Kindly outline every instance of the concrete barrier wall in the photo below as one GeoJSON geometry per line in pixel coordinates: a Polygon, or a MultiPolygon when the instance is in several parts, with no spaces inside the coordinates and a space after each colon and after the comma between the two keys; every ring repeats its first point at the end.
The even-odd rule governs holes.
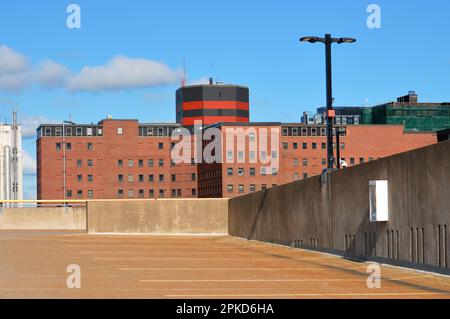
{"type": "Polygon", "coordinates": [[[113,233],[146,234],[224,234],[228,233],[228,212],[227,199],[160,199],[156,200],[104,201],[96,201],[88,202],[87,225],[89,233],[113,233]]]}
{"type": "Polygon", "coordinates": [[[41,207],[37,208],[2,208],[0,212],[0,230],[35,229],[50,229],[73,230],[86,230],[86,211],[85,207],[41,207]]]}
{"type": "Polygon", "coordinates": [[[449,273],[450,251],[449,233],[450,219],[450,141],[448,141],[353,167],[326,175],[326,180],[319,176],[231,199],[229,203],[229,234],[239,237],[339,253],[351,257],[379,261],[423,269],[449,273]],[[369,222],[369,180],[386,179],[389,184],[389,222],[369,222]]]}

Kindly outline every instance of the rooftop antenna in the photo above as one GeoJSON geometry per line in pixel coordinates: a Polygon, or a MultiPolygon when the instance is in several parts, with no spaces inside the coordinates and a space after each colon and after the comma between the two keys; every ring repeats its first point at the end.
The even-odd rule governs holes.
{"type": "Polygon", "coordinates": [[[183,60],[183,75],[181,80],[180,81],[180,86],[183,87],[186,85],[186,61],[184,57],[183,60]]]}

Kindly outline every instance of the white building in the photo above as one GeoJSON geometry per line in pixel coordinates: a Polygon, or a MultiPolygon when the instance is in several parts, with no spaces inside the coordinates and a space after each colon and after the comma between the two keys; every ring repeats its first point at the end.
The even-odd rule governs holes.
{"type": "Polygon", "coordinates": [[[17,123],[17,115],[16,111],[13,111],[13,125],[0,123],[0,200],[22,200],[23,187],[22,180],[23,175],[22,168],[22,156],[21,133],[21,128],[17,123]]]}

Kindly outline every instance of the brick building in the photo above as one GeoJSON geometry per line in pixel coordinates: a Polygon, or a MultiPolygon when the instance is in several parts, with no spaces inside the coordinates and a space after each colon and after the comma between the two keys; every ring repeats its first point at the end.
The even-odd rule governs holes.
{"type": "MultiPolygon", "coordinates": [[[[249,92],[246,86],[213,84],[211,79],[209,84],[201,85],[183,86],[176,91],[176,123],[140,123],[136,120],[124,120],[106,119],[96,124],[42,124],[37,130],[37,195],[39,199],[54,199],[196,197],[232,197],[320,174],[326,166],[326,130],[323,119],[317,117],[311,122],[305,115],[302,123],[249,123],[249,92]],[[180,130],[185,127],[192,132],[201,132],[210,127],[218,129],[222,138],[220,146],[224,162],[194,164],[194,159],[180,164],[173,164],[171,157],[171,135],[174,130],[180,130]],[[231,151],[227,150],[226,129],[244,130],[245,149],[238,149],[237,143],[231,151]],[[261,133],[268,141],[266,148],[250,148],[254,139],[260,140],[261,133]],[[267,134],[276,131],[276,142],[272,142],[267,134]],[[194,128],[195,121],[202,121],[201,127],[194,128]],[[261,163],[268,160],[276,166],[261,163]]],[[[428,145],[437,142],[436,132],[420,131],[421,127],[406,128],[404,124],[385,122],[381,125],[373,125],[371,108],[346,108],[336,108],[341,117],[336,123],[340,133],[340,157],[350,166],[428,145]]],[[[417,97],[411,94],[407,97],[403,97],[394,105],[429,107],[424,104],[417,104],[417,97]]],[[[439,105],[443,118],[449,119],[445,103],[439,105]]],[[[197,148],[192,137],[190,141],[192,155],[197,148]]],[[[427,118],[434,117],[430,114],[426,113],[427,118]]],[[[202,141],[203,147],[209,142],[202,141]]]]}
{"type": "MultiPolygon", "coordinates": [[[[215,126],[221,129],[222,135],[222,144],[223,163],[199,164],[198,171],[198,191],[199,197],[233,197],[320,174],[326,166],[326,131],[324,125],[307,125],[296,123],[249,123],[245,124],[237,123],[223,123],[215,126]],[[255,150],[250,150],[250,141],[259,136],[261,130],[273,130],[279,133],[279,145],[272,146],[269,141],[267,148],[261,148],[255,155],[255,150]],[[238,144],[235,138],[233,148],[227,149],[226,129],[242,128],[246,133],[244,151],[238,149],[238,144]],[[259,157],[269,157],[278,158],[279,170],[274,169],[260,162],[259,157]],[[235,162],[227,163],[228,157],[233,157],[235,162]],[[251,158],[256,156],[256,163],[251,163],[251,158]],[[244,158],[244,162],[239,162],[239,158],[244,158]]],[[[340,156],[350,166],[363,163],[380,158],[436,143],[437,139],[435,133],[405,132],[403,125],[340,125],[340,156]]]]}
{"type": "Polygon", "coordinates": [[[197,197],[196,166],[190,163],[176,165],[172,163],[170,154],[171,148],[170,136],[173,130],[180,128],[180,124],[142,124],[135,120],[119,120],[107,119],[95,124],[42,124],[37,131],[37,199],[77,199],[98,198],[102,199],[123,198],[197,197]]]}

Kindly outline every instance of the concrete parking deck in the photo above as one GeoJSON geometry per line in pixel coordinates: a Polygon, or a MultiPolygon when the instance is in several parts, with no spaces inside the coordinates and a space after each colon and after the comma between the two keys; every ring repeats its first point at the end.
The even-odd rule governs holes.
{"type": "Polygon", "coordinates": [[[303,250],[277,246],[225,236],[148,236],[90,235],[83,233],[55,231],[0,231],[0,298],[450,298],[450,277],[441,276],[382,265],[381,289],[369,289],[366,284],[368,264],[350,261],[339,257],[303,250]],[[81,289],[68,289],[66,285],[66,269],[69,264],[78,264],[81,269],[81,289]]]}

